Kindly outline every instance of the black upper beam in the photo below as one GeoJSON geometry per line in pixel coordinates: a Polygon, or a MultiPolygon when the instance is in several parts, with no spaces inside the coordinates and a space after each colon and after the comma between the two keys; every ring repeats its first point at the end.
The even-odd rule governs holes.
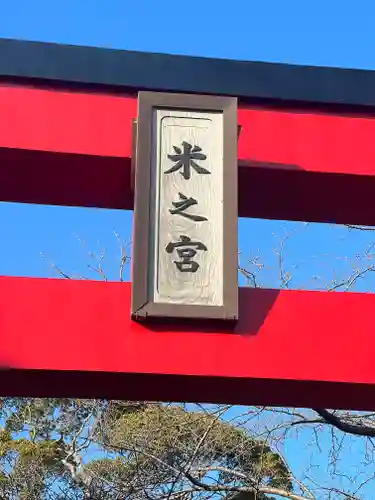
{"type": "Polygon", "coordinates": [[[318,105],[375,106],[375,71],[293,65],[273,63],[252,62],[159,54],[109,49],[4,39],[0,39],[0,80],[5,81],[23,79],[71,86],[100,87],[118,91],[125,90],[136,91],[140,90],[169,91],[237,96],[245,100],[265,100],[294,102],[318,105]]]}

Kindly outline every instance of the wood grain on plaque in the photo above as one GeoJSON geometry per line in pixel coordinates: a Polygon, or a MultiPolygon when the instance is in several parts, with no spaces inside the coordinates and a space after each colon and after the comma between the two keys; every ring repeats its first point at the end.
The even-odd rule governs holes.
{"type": "Polygon", "coordinates": [[[150,269],[154,269],[151,283],[154,302],[162,303],[190,304],[219,306],[223,304],[223,113],[192,112],[160,109],[154,111],[153,122],[152,190],[152,215],[151,256],[150,269]],[[190,252],[192,248],[197,253],[192,257],[183,258],[190,252]],[[184,238],[187,246],[176,247],[174,243],[181,243],[184,238]],[[183,256],[179,255],[178,250],[185,252],[183,256]]]}

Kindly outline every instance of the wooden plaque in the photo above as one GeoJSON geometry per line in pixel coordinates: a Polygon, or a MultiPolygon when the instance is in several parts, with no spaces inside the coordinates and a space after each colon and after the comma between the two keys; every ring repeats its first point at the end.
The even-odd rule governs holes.
{"type": "Polygon", "coordinates": [[[135,190],[132,271],[132,315],[134,319],[153,317],[217,319],[235,320],[238,316],[238,288],[237,267],[238,263],[237,148],[237,102],[235,98],[193,95],[139,92],[135,160],[135,190]]]}

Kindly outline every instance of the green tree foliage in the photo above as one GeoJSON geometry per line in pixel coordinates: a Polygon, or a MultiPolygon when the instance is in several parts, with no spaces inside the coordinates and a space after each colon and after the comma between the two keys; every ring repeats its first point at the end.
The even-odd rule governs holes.
{"type": "Polygon", "coordinates": [[[205,408],[163,404],[72,400],[64,399],[2,399],[0,413],[2,427],[0,431],[0,498],[6,500],[80,499],[103,500],[137,499],[146,500],[212,498],[233,498],[246,496],[247,500],[271,499],[280,493],[286,498],[297,498],[293,491],[290,471],[280,455],[263,440],[253,437],[244,427],[238,427],[223,417],[228,407],[205,408]]]}

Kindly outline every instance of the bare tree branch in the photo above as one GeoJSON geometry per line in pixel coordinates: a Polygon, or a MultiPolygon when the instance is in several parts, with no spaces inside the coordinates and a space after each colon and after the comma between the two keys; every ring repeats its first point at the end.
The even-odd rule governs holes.
{"type": "Polygon", "coordinates": [[[315,412],[324,419],[325,422],[342,431],[346,433],[358,436],[375,437],[375,426],[373,427],[355,424],[353,424],[338,417],[334,414],[324,409],[314,409],[315,412]]]}

